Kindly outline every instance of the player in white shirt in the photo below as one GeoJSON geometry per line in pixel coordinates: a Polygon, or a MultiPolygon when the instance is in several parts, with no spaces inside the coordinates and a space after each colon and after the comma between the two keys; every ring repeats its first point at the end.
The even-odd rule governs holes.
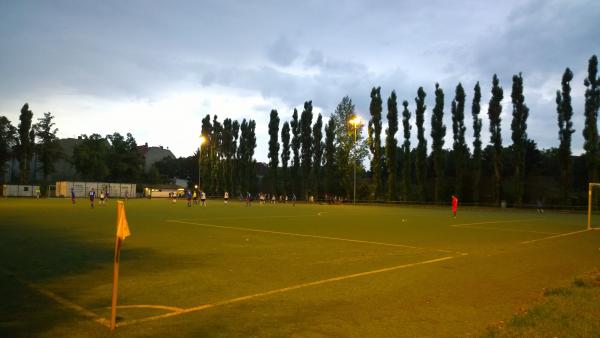
{"type": "Polygon", "coordinates": [[[227,191],[225,191],[224,196],[224,204],[228,204],[229,194],[227,191]]]}
{"type": "Polygon", "coordinates": [[[206,207],[206,194],[203,190],[200,195],[201,199],[201,203],[203,207],[206,207]]]}

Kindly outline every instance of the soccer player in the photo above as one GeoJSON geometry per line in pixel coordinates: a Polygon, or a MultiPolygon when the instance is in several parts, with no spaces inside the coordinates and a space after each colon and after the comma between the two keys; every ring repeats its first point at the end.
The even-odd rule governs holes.
{"type": "Polygon", "coordinates": [[[91,208],[94,208],[94,202],[96,193],[95,192],[93,188],[92,188],[90,192],[89,191],[89,196],[91,208]]]}
{"type": "Polygon", "coordinates": [[[73,186],[71,189],[71,197],[72,205],[76,205],[74,204],[76,203],[75,196],[76,198],[73,186]]]}
{"type": "Polygon", "coordinates": [[[101,189],[100,196],[100,201],[101,205],[104,205],[105,197],[104,191],[102,190],[101,189]]]}
{"type": "Polygon", "coordinates": [[[252,197],[250,193],[251,192],[247,192],[246,201],[246,206],[249,207],[251,206],[252,197]]]}
{"type": "Polygon", "coordinates": [[[292,203],[294,207],[296,203],[296,198],[297,200],[295,193],[293,193],[292,198],[292,203]]]}
{"type": "Polygon", "coordinates": [[[225,191],[224,194],[224,204],[228,204],[229,195],[228,191],[225,191]]]}
{"type": "Polygon", "coordinates": [[[456,216],[458,204],[458,198],[454,195],[452,195],[452,209],[453,217],[455,218],[456,216]]]}
{"type": "Polygon", "coordinates": [[[200,192],[200,196],[201,202],[203,207],[206,207],[206,193],[203,191],[200,192]]]}
{"type": "Polygon", "coordinates": [[[191,207],[192,203],[192,194],[190,190],[188,190],[186,191],[187,203],[188,207],[191,207]]]}

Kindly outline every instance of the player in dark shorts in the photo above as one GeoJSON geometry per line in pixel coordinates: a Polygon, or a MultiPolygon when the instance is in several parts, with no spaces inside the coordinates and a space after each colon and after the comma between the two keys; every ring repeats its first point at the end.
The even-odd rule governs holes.
{"type": "Polygon", "coordinates": [[[92,189],[89,193],[89,196],[91,208],[95,208],[94,207],[95,196],[96,194],[93,188],[92,189]]]}

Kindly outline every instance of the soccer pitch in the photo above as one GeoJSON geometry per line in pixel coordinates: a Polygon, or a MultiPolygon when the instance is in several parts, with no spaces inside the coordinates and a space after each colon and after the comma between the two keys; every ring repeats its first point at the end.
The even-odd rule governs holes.
{"type": "MultiPolygon", "coordinates": [[[[206,208],[195,206],[188,208],[182,200],[174,204],[165,199],[127,201],[126,209],[132,235],[125,240],[121,251],[117,337],[280,336],[476,336],[540,298],[543,289],[555,287],[599,266],[600,231],[587,231],[585,214],[470,208],[459,208],[458,218],[451,218],[450,208],[435,207],[265,204],[248,207],[236,201],[225,206],[221,200],[210,200],[206,208]]],[[[110,310],[116,208],[114,199],[92,210],[83,198],[73,207],[69,200],[1,199],[0,204],[0,279],[3,301],[0,305],[0,336],[41,336],[102,337],[111,335],[107,326],[110,310]]]]}

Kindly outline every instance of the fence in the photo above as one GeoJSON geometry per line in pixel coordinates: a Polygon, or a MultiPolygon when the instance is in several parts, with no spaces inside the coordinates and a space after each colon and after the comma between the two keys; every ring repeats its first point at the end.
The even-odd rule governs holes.
{"type": "Polygon", "coordinates": [[[5,197],[36,197],[40,190],[40,186],[32,185],[2,185],[0,191],[0,196],[5,197]]]}
{"type": "Polygon", "coordinates": [[[76,197],[87,197],[89,193],[92,189],[98,194],[102,191],[109,194],[112,197],[136,198],[136,184],[122,183],[92,182],[76,182],[60,181],[56,183],[55,197],[71,197],[71,191],[74,191],[76,197]]]}

